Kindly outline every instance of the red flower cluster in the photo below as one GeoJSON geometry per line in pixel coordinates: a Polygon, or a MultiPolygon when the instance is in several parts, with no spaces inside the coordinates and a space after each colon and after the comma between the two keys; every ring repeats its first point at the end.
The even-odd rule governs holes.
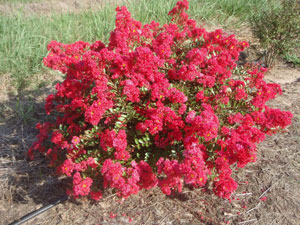
{"type": "Polygon", "coordinates": [[[101,188],[114,188],[119,196],[127,197],[141,190],[159,186],[166,195],[175,190],[181,191],[184,183],[201,188],[211,179],[215,194],[227,199],[237,187],[237,183],[233,180],[231,166],[236,165],[240,168],[256,160],[256,144],[265,139],[265,134],[269,135],[282,130],[291,123],[292,113],[266,107],[266,102],[282,92],[279,85],[266,83],[263,79],[264,68],[241,69],[244,75],[238,80],[232,75],[239,52],[248,46],[248,42],[239,42],[233,35],[229,36],[221,30],[210,32],[196,26],[196,22],[187,16],[188,0],[178,2],[170,12],[171,23],[162,26],[154,21],[145,25],[132,19],[126,7],[117,7],[116,28],[111,33],[108,46],[99,41],[91,44],[80,41],[72,44],[63,44],[53,41],[48,46],[49,54],[44,60],[45,65],[66,74],[66,79],[56,86],[57,92],[48,96],[46,103],[46,113],[57,115],[56,121],[36,125],[40,132],[28,153],[31,159],[35,150],[46,153],[57,172],[73,178],[73,182],[67,193],[75,197],[88,195],[95,200],[101,199],[101,188]]]}

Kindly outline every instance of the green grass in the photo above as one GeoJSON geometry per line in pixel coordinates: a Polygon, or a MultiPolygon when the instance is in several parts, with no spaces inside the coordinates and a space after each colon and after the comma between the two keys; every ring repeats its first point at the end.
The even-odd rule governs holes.
{"type": "Polygon", "coordinates": [[[25,18],[20,14],[14,17],[8,17],[0,16],[0,36],[2,36],[0,47],[0,56],[2,60],[0,62],[0,73],[10,73],[18,89],[22,89],[26,84],[26,78],[41,71],[42,67],[42,59],[47,53],[46,45],[52,40],[56,40],[65,43],[71,43],[78,40],[91,41],[107,39],[110,31],[114,25],[114,8],[105,7],[100,13],[91,12],[87,12],[79,14],[66,14],[56,15],[50,18],[48,17],[31,17],[25,18]]]}
{"type": "Polygon", "coordinates": [[[285,53],[284,58],[287,62],[291,63],[296,66],[300,67],[300,57],[293,53],[289,53],[291,54],[286,54],[285,53]]]}
{"type": "MultiPolygon", "coordinates": [[[[191,18],[199,21],[203,21],[211,23],[215,23],[220,24],[226,26],[238,26],[245,22],[251,14],[256,13],[262,8],[275,7],[279,5],[280,0],[212,0],[189,0],[190,5],[189,14],[191,18]]],[[[129,8],[135,18],[143,22],[148,22],[154,19],[159,22],[165,22],[169,20],[167,14],[172,7],[176,4],[177,0],[169,0],[165,1],[155,0],[141,0],[135,4],[131,4],[129,8]]]]}
{"type": "MultiPolygon", "coordinates": [[[[41,72],[42,68],[42,59],[47,55],[46,45],[51,40],[55,40],[65,43],[71,43],[80,40],[91,42],[98,40],[102,40],[107,41],[110,31],[114,28],[115,10],[115,5],[107,5],[100,10],[95,12],[85,11],[80,13],[56,14],[51,17],[41,16],[29,16],[25,17],[21,11],[19,15],[12,17],[10,16],[0,15],[0,55],[1,59],[0,64],[0,74],[9,73],[13,79],[15,87],[20,90],[28,84],[29,77],[41,72]]],[[[190,7],[189,14],[191,18],[204,21],[211,23],[217,23],[226,26],[237,26],[246,21],[247,18],[258,9],[268,7],[267,3],[271,1],[276,3],[280,0],[254,0],[250,1],[246,0],[190,0],[190,7]]],[[[135,19],[145,23],[155,20],[161,23],[166,23],[168,20],[167,12],[178,2],[174,0],[163,1],[159,0],[134,0],[125,2],[135,19]]]]}

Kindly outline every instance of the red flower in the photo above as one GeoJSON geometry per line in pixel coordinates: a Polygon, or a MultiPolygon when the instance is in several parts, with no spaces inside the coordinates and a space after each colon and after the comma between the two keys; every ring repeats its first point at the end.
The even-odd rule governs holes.
{"type": "Polygon", "coordinates": [[[71,141],[74,146],[75,146],[80,143],[80,138],[76,136],[73,136],[72,141],[71,141]]]}
{"type": "Polygon", "coordinates": [[[80,196],[78,195],[84,196],[88,195],[90,192],[90,188],[93,182],[93,180],[92,179],[88,177],[84,179],[82,179],[79,173],[80,172],[76,172],[73,177],[73,192],[75,196],[80,196]]]}
{"type": "Polygon", "coordinates": [[[91,198],[97,201],[101,199],[102,197],[102,192],[99,191],[95,192],[91,191],[90,194],[91,198]]]}
{"type": "Polygon", "coordinates": [[[62,173],[68,175],[66,176],[71,176],[71,174],[74,170],[74,164],[72,160],[70,159],[66,159],[68,160],[65,160],[63,164],[62,164],[60,168],[61,172],[62,173]]]}
{"type": "Polygon", "coordinates": [[[268,199],[267,198],[266,196],[262,197],[259,199],[264,202],[268,199]]]}
{"type": "Polygon", "coordinates": [[[238,185],[237,184],[230,176],[220,176],[219,179],[219,181],[215,182],[214,187],[215,185],[214,190],[215,194],[220,197],[229,199],[232,193],[236,190],[238,185]]]}

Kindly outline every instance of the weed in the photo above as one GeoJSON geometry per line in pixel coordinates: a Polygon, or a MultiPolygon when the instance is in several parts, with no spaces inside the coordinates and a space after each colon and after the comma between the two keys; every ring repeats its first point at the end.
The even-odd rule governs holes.
{"type": "Polygon", "coordinates": [[[289,53],[285,54],[283,58],[288,62],[293,64],[295,66],[300,66],[300,57],[298,56],[294,53],[289,53]]]}
{"type": "Polygon", "coordinates": [[[292,49],[300,45],[300,5],[298,0],[283,0],[281,6],[276,8],[268,9],[264,9],[261,13],[255,14],[250,18],[251,27],[254,34],[260,41],[261,46],[265,49],[264,57],[266,65],[270,67],[272,66],[279,55],[283,55],[287,53],[292,49]]]}
{"type": "Polygon", "coordinates": [[[15,104],[15,111],[18,121],[24,124],[28,124],[33,122],[34,120],[33,113],[34,115],[34,104],[32,103],[27,104],[18,100],[15,104]]]}

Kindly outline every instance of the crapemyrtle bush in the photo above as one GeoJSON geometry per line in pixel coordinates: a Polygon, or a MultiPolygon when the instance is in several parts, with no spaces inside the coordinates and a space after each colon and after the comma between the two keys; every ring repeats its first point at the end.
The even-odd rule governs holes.
{"type": "Polygon", "coordinates": [[[44,60],[45,65],[66,75],[65,80],[56,85],[56,93],[48,96],[46,102],[46,112],[57,120],[36,125],[40,133],[27,154],[32,160],[36,151],[43,153],[49,157],[51,166],[56,168],[57,174],[72,178],[67,193],[73,197],[88,196],[96,200],[102,198],[102,189],[113,188],[120,197],[126,198],[142,189],[149,189],[157,186],[168,196],[174,191],[181,191],[184,183],[199,189],[210,182],[216,195],[228,199],[238,186],[232,175],[231,167],[236,165],[239,169],[256,160],[256,144],[263,141],[266,135],[270,135],[282,130],[291,123],[292,113],[266,106],[266,102],[282,92],[279,85],[266,83],[263,79],[266,68],[236,69],[236,62],[241,51],[248,47],[248,42],[239,42],[234,35],[228,35],[219,29],[211,32],[197,26],[195,21],[187,17],[188,2],[184,0],[178,2],[170,12],[170,23],[162,25],[154,21],[144,25],[133,19],[125,7],[118,7],[115,25],[107,45],[99,41],[91,44],[81,41],[71,44],[64,44],[53,41],[48,45],[49,54],[44,60]]]}

